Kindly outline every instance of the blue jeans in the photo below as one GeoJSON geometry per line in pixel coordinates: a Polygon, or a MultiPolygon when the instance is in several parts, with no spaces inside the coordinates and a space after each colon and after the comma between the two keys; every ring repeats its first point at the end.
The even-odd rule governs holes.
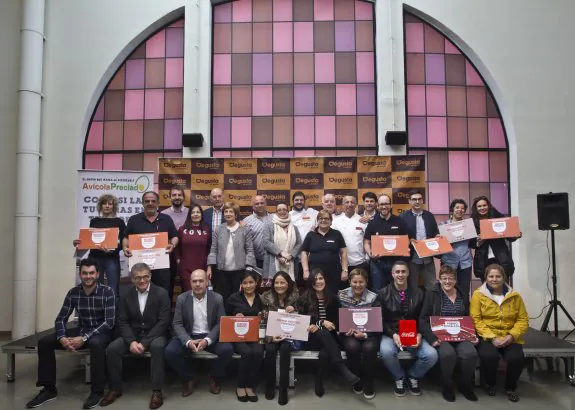
{"type": "Polygon", "coordinates": [[[107,280],[107,285],[113,289],[117,299],[119,297],[120,267],[119,256],[110,256],[108,257],[97,258],[100,266],[100,272],[99,281],[102,283],[104,280],[104,273],[107,280]]]}
{"type": "Polygon", "coordinates": [[[370,265],[370,278],[371,284],[370,288],[375,292],[381,289],[391,282],[391,269],[396,260],[395,258],[383,257],[378,260],[371,260],[370,265]]]}
{"type": "MultiPolygon", "coordinates": [[[[176,372],[184,380],[188,381],[193,379],[194,373],[188,362],[184,358],[192,351],[183,345],[178,338],[173,338],[166,347],[164,352],[166,361],[176,372]]],[[[216,379],[224,377],[226,368],[232,359],[233,351],[233,345],[229,343],[212,342],[205,350],[215,354],[218,356],[215,360],[210,370],[210,375],[216,379]]],[[[192,335],[191,339],[201,339],[207,335],[192,335]]]]}
{"type": "MultiPolygon", "coordinates": [[[[428,343],[423,338],[421,344],[418,348],[410,347],[403,348],[413,354],[416,358],[415,363],[408,369],[407,374],[409,377],[419,380],[434,366],[438,359],[438,352],[428,343]]],[[[395,380],[403,379],[407,376],[405,370],[403,369],[397,356],[399,350],[392,338],[383,335],[380,345],[380,353],[383,361],[386,367],[392,375],[395,380]]]]}

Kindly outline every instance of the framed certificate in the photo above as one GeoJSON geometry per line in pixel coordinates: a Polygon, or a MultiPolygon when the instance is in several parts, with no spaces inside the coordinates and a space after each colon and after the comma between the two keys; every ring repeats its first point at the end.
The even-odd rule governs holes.
{"type": "Polygon", "coordinates": [[[107,249],[116,249],[118,245],[119,228],[115,227],[116,228],[84,228],[80,229],[79,237],[80,241],[78,248],[82,250],[106,248],[107,249]]]}
{"type": "Polygon", "coordinates": [[[351,329],[356,329],[361,332],[383,332],[382,315],[381,307],[371,307],[369,308],[339,308],[339,333],[345,333],[351,329]]]}
{"type": "Polygon", "coordinates": [[[371,241],[372,255],[377,257],[394,256],[410,256],[409,243],[409,239],[407,235],[371,235],[371,241]]]}
{"type": "Polygon", "coordinates": [[[446,238],[442,236],[437,237],[423,240],[414,240],[413,243],[415,249],[417,253],[420,258],[426,257],[430,257],[452,252],[453,250],[452,246],[446,238]]]}
{"type": "Polygon", "coordinates": [[[480,229],[481,233],[480,236],[482,240],[488,239],[509,238],[515,238],[521,235],[519,224],[519,218],[515,216],[509,217],[490,219],[480,219],[480,229]]]}
{"type": "Polygon", "coordinates": [[[137,263],[146,263],[152,270],[157,269],[165,269],[170,268],[170,259],[168,254],[165,249],[169,245],[167,232],[159,232],[155,233],[139,234],[128,235],[129,247],[133,255],[128,260],[129,269],[137,263]]]}
{"type": "Polygon", "coordinates": [[[226,342],[236,343],[240,342],[259,342],[259,332],[260,318],[257,316],[224,316],[220,318],[220,331],[219,342],[226,342]]]}
{"type": "Polygon", "coordinates": [[[269,311],[268,315],[266,331],[266,335],[271,337],[278,336],[287,339],[304,341],[308,341],[309,334],[307,330],[310,324],[310,316],[306,315],[292,314],[283,312],[269,311]]]}
{"type": "Polygon", "coordinates": [[[439,225],[439,233],[443,236],[451,243],[477,238],[477,234],[473,220],[469,218],[461,221],[451,222],[451,223],[439,225]]]}
{"type": "Polygon", "coordinates": [[[154,232],[156,233],[137,234],[133,234],[128,236],[130,250],[134,251],[135,250],[164,249],[168,246],[169,242],[167,232],[154,232]]]}
{"type": "Polygon", "coordinates": [[[470,316],[456,317],[447,317],[431,316],[430,319],[431,330],[439,340],[447,342],[477,341],[477,337],[472,319],[470,316]]]}

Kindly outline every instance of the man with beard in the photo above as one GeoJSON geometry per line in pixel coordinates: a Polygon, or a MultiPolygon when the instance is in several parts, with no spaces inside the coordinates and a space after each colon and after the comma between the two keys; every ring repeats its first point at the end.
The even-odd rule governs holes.
{"type": "Polygon", "coordinates": [[[89,409],[96,407],[100,402],[103,396],[106,379],[106,348],[112,338],[116,315],[115,296],[114,291],[108,286],[98,283],[99,269],[97,260],[88,258],[80,261],[79,274],[81,283],[69,290],[65,298],[61,309],[55,321],[55,333],[51,333],[41,338],[38,342],[38,377],[36,385],[43,388],[34,398],[26,404],[26,408],[34,408],[57,398],[56,379],[56,367],[55,350],[65,350],[72,352],[84,349],[90,349],[91,368],[91,391],[82,408],[89,409]],[[75,309],[78,316],[78,327],[67,329],[66,322],[75,309]]]}
{"type": "MultiPolygon", "coordinates": [[[[177,231],[171,218],[167,215],[158,212],[159,196],[156,192],[148,191],[143,194],[142,198],[142,202],[144,206],[144,212],[131,216],[128,222],[122,245],[125,256],[129,258],[133,255],[129,247],[129,235],[136,234],[141,234],[163,232],[167,232],[169,243],[165,251],[171,255],[178,243],[177,231]]],[[[168,291],[171,300],[172,293],[170,269],[154,269],[152,272],[152,282],[168,291]]]]}
{"type": "MultiPolygon", "coordinates": [[[[290,212],[291,221],[298,231],[302,241],[304,240],[308,232],[315,227],[318,213],[315,209],[306,207],[306,198],[304,192],[298,191],[292,195],[292,209],[290,212]]],[[[300,256],[295,254],[295,275],[298,280],[302,278],[302,272],[300,256]]]]}
{"type": "Polygon", "coordinates": [[[210,194],[210,200],[212,207],[205,210],[204,213],[204,221],[207,225],[211,227],[211,232],[216,232],[217,228],[223,221],[223,216],[224,194],[221,188],[213,188],[210,194]]]}
{"type": "Polygon", "coordinates": [[[272,221],[271,215],[266,211],[266,201],[263,195],[257,195],[253,198],[252,203],[253,213],[245,218],[243,222],[250,230],[252,237],[257,267],[261,269],[263,268],[263,261],[265,254],[265,250],[263,244],[263,234],[264,226],[272,221]]]}

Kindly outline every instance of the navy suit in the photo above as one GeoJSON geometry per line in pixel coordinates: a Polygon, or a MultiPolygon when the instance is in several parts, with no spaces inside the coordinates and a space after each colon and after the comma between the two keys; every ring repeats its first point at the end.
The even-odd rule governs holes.
{"type": "MultiPolygon", "coordinates": [[[[203,212],[204,222],[207,225],[211,228],[213,228],[212,224],[213,222],[213,217],[214,211],[213,207],[209,208],[203,212]]],[[[223,208],[220,214],[220,224],[223,223],[223,208]]]]}

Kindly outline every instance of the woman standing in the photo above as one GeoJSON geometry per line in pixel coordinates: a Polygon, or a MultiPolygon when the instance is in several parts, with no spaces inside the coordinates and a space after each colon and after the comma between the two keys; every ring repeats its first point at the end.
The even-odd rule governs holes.
{"type": "MultiPolygon", "coordinates": [[[[125,222],[120,218],[116,216],[118,211],[119,203],[118,198],[110,194],[104,194],[99,197],[97,205],[98,216],[90,220],[90,228],[119,228],[118,244],[116,248],[108,249],[103,248],[90,250],[90,257],[98,260],[101,270],[99,278],[100,283],[107,279],[107,285],[113,289],[117,297],[119,297],[120,269],[120,258],[119,254],[126,227],[125,222]]],[[[79,239],[74,239],[73,244],[76,248],[80,243],[79,239]]]]}
{"type": "Polygon", "coordinates": [[[199,204],[191,203],[188,209],[188,213],[184,225],[179,228],[178,233],[179,245],[176,249],[176,254],[178,261],[178,275],[184,292],[191,289],[190,280],[191,272],[197,269],[207,269],[207,259],[211,246],[211,228],[204,223],[203,210],[199,204]]]}
{"type": "Polygon", "coordinates": [[[485,283],[478,289],[473,294],[470,306],[470,313],[473,319],[476,330],[481,339],[479,345],[479,353],[482,376],[486,384],[487,394],[493,397],[496,393],[496,375],[501,356],[505,359],[507,366],[506,371],[505,390],[509,400],[513,402],[519,401],[519,396],[516,390],[518,380],[524,366],[523,335],[527,332],[529,325],[529,319],[522,297],[506,283],[507,278],[503,266],[492,264],[485,269],[485,283]]]}
{"type": "Polygon", "coordinates": [[[334,364],[346,382],[353,385],[361,380],[346,367],[338,343],[337,332],[339,317],[339,300],[328,291],[323,273],[320,269],[313,269],[307,282],[307,289],[298,302],[298,310],[300,314],[311,316],[309,330],[310,335],[306,350],[319,351],[319,364],[315,382],[315,394],[321,398],[325,392],[322,379],[328,374],[330,364],[334,364]]]}
{"type": "Polygon", "coordinates": [[[491,264],[496,264],[501,265],[506,273],[507,277],[511,277],[514,273],[515,267],[507,242],[513,242],[520,238],[511,238],[491,239],[485,240],[481,239],[480,224],[480,220],[484,219],[497,218],[503,217],[503,215],[493,207],[488,198],[483,195],[474,199],[472,207],[472,217],[479,237],[476,243],[476,248],[473,261],[474,271],[474,275],[478,278],[484,280],[485,267],[491,264]]]}
{"type": "Polygon", "coordinates": [[[289,207],[285,204],[281,203],[276,206],[276,212],[272,218],[272,223],[266,224],[263,233],[263,245],[266,252],[263,265],[264,275],[264,280],[270,280],[277,271],[286,271],[295,282],[295,266],[294,259],[299,253],[301,245],[301,238],[298,231],[292,223],[289,213],[289,207]]]}
{"type": "MultiPolygon", "coordinates": [[[[264,346],[256,342],[248,343],[234,343],[235,350],[241,357],[238,369],[238,377],[236,394],[239,402],[258,402],[258,397],[255,391],[257,384],[257,376],[263,360],[263,352],[264,346]]],[[[233,316],[258,316],[263,309],[261,299],[256,290],[259,277],[254,271],[245,271],[242,278],[240,291],[231,295],[227,302],[226,310],[228,315],[233,316]]]]}
{"type": "Polygon", "coordinates": [[[239,208],[235,203],[226,202],[223,207],[224,223],[220,225],[213,233],[213,237],[210,251],[207,262],[209,266],[207,272],[208,276],[211,280],[215,291],[221,294],[226,301],[231,294],[239,289],[242,275],[246,266],[256,266],[252,238],[247,227],[241,226],[238,221],[240,214],[239,208]],[[213,267],[215,264],[215,273],[213,267]]]}
{"type": "MultiPolygon", "coordinates": [[[[347,358],[348,365],[351,372],[356,375],[360,375],[361,381],[357,382],[353,387],[354,394],[363,394],[365,399],[370,400],[375,397],[373,378],[374,371],[377,364],[377,353],[379,345],[379,339],[380,335],[377,333],[367,333],[361,332],[356,329],[342,329],[342,331],[347,330],[342,338],[342,342],[347,358]]],[[[367,271],[357,268],[350,273],[349,281],[350,287],[340,291],[338,297],[341,307],[348,308],[356,308],[379,307],[380,303],[375,293],[367,289],[368,278],[367,271]]]]}
{"type": "Polygon", "coordinates": [[[469,295],[457,285],[456,272],[451,266],[443,265],[439,273],[439,281],[434,288],[426,293],[419,321],[419,328],[425,340],[438,351],[443,383],[443,396],[446,401],[455,402],[455,396],[453,383],[455,364],[459,361],[461,370],[459,376],[460,383],[459,388],[464,397],[471,401],[478,401],[473,389],[472,379],[477,361],[477,352],[474,345],[477,341],[473,343],[469,341],[455,342],[443,342],[431,331],[430,316],[453,317],[469,316],[469,295]]]}
{"type": "MultiPolygon", "coordinates": [[[[289,382],[289,377],[290,357],[292,349],[292,345],[289,340],[285,340],[278,337],[269,338],[265,346],[266,355],[264,361],[264,367],[266,382],[266,399],[271,400],[275,397],[276,373],[276,358],[278,351],[280,356],[279,369],[280,373],[279,382],[279,388],[278,405],[286,405],[288,401],[287,391],[289,382]]],[[[268,311],[284,310],[288,313],[293,313],[299,296],[294,282],[286,272],[278,271],[272,280],[272,288],[263,293],[262,300],[266,320],[268,311]]]]}
{"type": "Polygon", "coordinates": [[[318,212],[317,221],[318,225],[316,229],[309,232],[304,240],[301,250],[300,256],[305,280],[308,279],[311,270],[318,268],[322,270],[325,274],[325,278],[330,291],[336,294],[340,286],[340,282],[347,281],[348,277],[347,254],[346,244],[342,235],[339,231],[332,229],[331,225],[333,217],[328,211],[323,210],[318,212]]]}
{"type": "MultiPolygon", "coordinates": [[[[441,255],[441,264],[446,265],[456,270],[457,278],[457,284],[469,300],[471,282],[472,260],[473,260],[470,249],[470,245],[471,241],[477,241],[474,239],[470,239],[452,243],[453,252],[441,255]]],[[[468,207],[467,203],[462,199],[454,199],[451,203],[449,209],[449,221],[440,224],[464,221],[463,220],[468,207]]]]}

